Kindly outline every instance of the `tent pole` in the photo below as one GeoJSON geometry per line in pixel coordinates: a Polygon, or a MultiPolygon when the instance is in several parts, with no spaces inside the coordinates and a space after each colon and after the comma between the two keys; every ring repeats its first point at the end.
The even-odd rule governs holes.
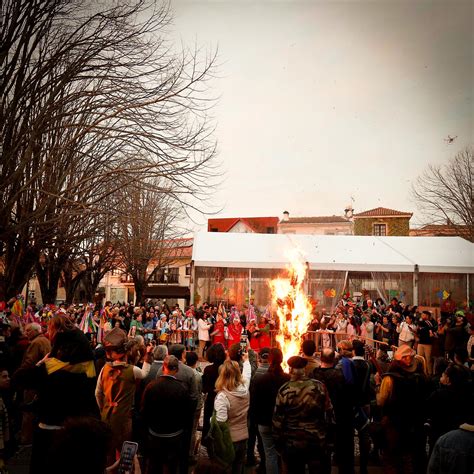
{"type": "Polygon", "coordinates": [[[309,296],[309,262],[306,261],[305,264],[306,268],[305,277],[304,290],[307,296],[308,294],[309,296]]]}
{"type": "Polygon", "coordinates": [[[344,293],[346,290],[346,286],[348,282],[348,275],[349,271],[346,271],[345,273],[343,289],[342,292],[344,293]]]}
{"type": "Polygon", "coordinates": [[[190,265],[191,266],[190,285],[190,304],[195,304],[194,299],[194,292],[195,272],[195,267],[194,262],[192,259],[190,265]]]}
{"type": "Polygon", "coordinates": [[[249,269],[249,274],[248,279],[249,277],[249,282],[248,289],[249,287],[248,294],[248,305],[250,305],[251,297],[251,289],[252,271],[250,267],[249,269]]]}
{"type": "Polygon", "coordinates": [[[470,282],[469,280],[470,274],[466,274],[466,295],[467,311],[470,311],[470,300],[469,296],[470,290],[470,282]]]}
{"type": "Polygon", "coordinates": [[[418,306],[418,281],[419,271],[419,267],[416,263],[414,267],[413,280],[413,305],[418,306]]]}

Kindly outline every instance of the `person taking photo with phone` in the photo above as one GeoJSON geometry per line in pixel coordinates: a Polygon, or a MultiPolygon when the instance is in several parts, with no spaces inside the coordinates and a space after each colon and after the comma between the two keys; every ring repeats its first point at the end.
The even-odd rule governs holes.
{"type": "Polygon", "coordinates": [[[251,367],[248,358],[247,352],[243,352],[241,356],[243,363],[243,369],[241,374],[239,364],[231,360],[226,360],[221,367],[219,376],[215,384],[217,395],[214,403],[214,407],[216,414],[216,421],[220,423],[227,423],[234,449],[235,455],[232,465],[232,474],[243,474],[247,442],[249,436],[247,418],[249,407],[249,388],[251,376],[251,367]]]}

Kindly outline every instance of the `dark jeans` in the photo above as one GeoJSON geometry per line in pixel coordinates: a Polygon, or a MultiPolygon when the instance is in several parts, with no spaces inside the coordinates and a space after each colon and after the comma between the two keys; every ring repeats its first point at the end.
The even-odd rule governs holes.
{"type": "Polygon", "coordinates": [[[232,474],[244,474],[244,466],[246,453],[247,443],[247,439],[236,442],[233,442],[235,456],[234,460],[232,464],[232,474]]]}
{"type": "Polygon", "coordinates": [[[183,435],[179,435],[171,438],[163,438],[149,435],[148,452],[148,458],[146,474],[160,474],[164,473],[169,474],[178,474],[180,463],[180,456],[184,456],[188,457],[188,452],[183,450],[183,435]]]}
{"type": "Polygon", "coordinates": [[[336,463],[340,474],[354,474],[354,431],[352,419],[348,417],[348,422],[344,423],[340,422],[336,424],[335,454],[336,463]]]}
{"type": "MultiPolygon", "coordinates": [[[[371,445],[370,435],[368,425],[361,430],[357,430],[357,434],[359,439],[360,459],[360,473],[363,474],[367,473],[367,469],[370,451],[371,445]]],[[[370,419],[370,405],[366,405],[361,407],[365,412],[368,418],[370,419]]]]}
{"type": "Polygon", "coordinates": [[[278,458],[278,454],[275,447],[275,442],[273,436],[272,430],[272,426],[258,425],[259,433],[261,438],[265,453],[265,462],[266,474],[279,474],[278,458]]]}
{"type": "Polygon", "coordinates": [[[265,452],[263,446],[262,440],[258,429],[258,425],[253,421],[249,420],[248,424],[249,432],[249,438],[247,444],[247,465],[256,460],[255,459],[255,444],[257,444],[257,447],[260,458],[260,469],[265,466],[265,452]]]}

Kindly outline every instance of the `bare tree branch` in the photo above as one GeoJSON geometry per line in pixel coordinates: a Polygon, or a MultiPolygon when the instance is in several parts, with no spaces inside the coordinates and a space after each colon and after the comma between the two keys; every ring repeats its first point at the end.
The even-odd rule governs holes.
{"type": "Polygon", "coordinates": [[[31,268],[42,258],[42,263],[64,262],[62,255],[81,247],[81,241],[95,234],[93,222],[108,212],[109,198],[123,188],[153,181],[161,184],[154,190],[165,196],[182,212],[189,208],[201,209],[207,201],[212,184],[219,177],[212,114],[214,99],[210,96],[208,81],[213,75],[217,52],[204,55],[198,48],[174,53],[164,34],[171,18],[168,4],[134,0],[113,1],[67,0],[6,0],[1,3],[0,62],[2,73],[0,77],[0,253],[4,270],[0,280],[0,295],[12,296],[21,289],[31,268]],[[78,232],[78,225],[88,223],[78,232]],[[60,229],[61,239],[54,237],[60,229]]]}
{"type": "Polygon", "coordinates": [[[412,189],[412,193],[424,216],[426,224],[444,224],[449,223],[459,229],[459,235],[465,236],[474,243],[474,187],[473,183],[474,171],[474,151],[471,146],[461,151],[445,165],[441,166],[430,165],[426,171],[417,179],[412,189]]]}

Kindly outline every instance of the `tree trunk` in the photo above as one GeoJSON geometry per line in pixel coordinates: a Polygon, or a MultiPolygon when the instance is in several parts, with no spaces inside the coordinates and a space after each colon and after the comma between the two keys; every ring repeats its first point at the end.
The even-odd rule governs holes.
{"type": "Polygon", "coordinates": [[[38,263],[36,266],[36,272],[40,287],[43,303],[44,304],[55,304],[57,297],[58,284],[60,279],[62,267],[58,262],[47,262],[43,263],[38,263]]]}
{"type": "Polygon", "coordinates": [[[85,275],[81,272],[74,277],[67,273],[63,279],[66,295],[66,302],[68,305],[74,303],[76,295],[77,290],[79,286],[85,275]]]}
{"type": "Polygon", "coordinates": [[[95,289],[91,272],[87,272],[86,276],[83,280],[83,289],[85,293],[85,302],[89,303],[94,301],[95,291],[95,289]]]}
{"type": "Polygon", "coordinates": [[[91,277],[90,286],[92,297],[93,298],[95,298],[95,295],[99,286],[100,282],[105,275],[106,272],[97,270],[92,272],[91,277]]]}
{"type": "Polygon", "coordinates": [[[143,302],[143,294],[147,286],[147,285],[143,280],[139,279],[134,279],[134,286],[135,290],[136,304],[138,305],[143,302]]]}
{"type": "Polygon", "coordinates": [[[20,237],[17,241],[10,240],[5,246],[4,263],[5,270],[0,282],[0,300],[6,301],[22,292],[25,285],[38,258],[38,254],[35,248],[31,247],[27,238],[20,237]]]}

